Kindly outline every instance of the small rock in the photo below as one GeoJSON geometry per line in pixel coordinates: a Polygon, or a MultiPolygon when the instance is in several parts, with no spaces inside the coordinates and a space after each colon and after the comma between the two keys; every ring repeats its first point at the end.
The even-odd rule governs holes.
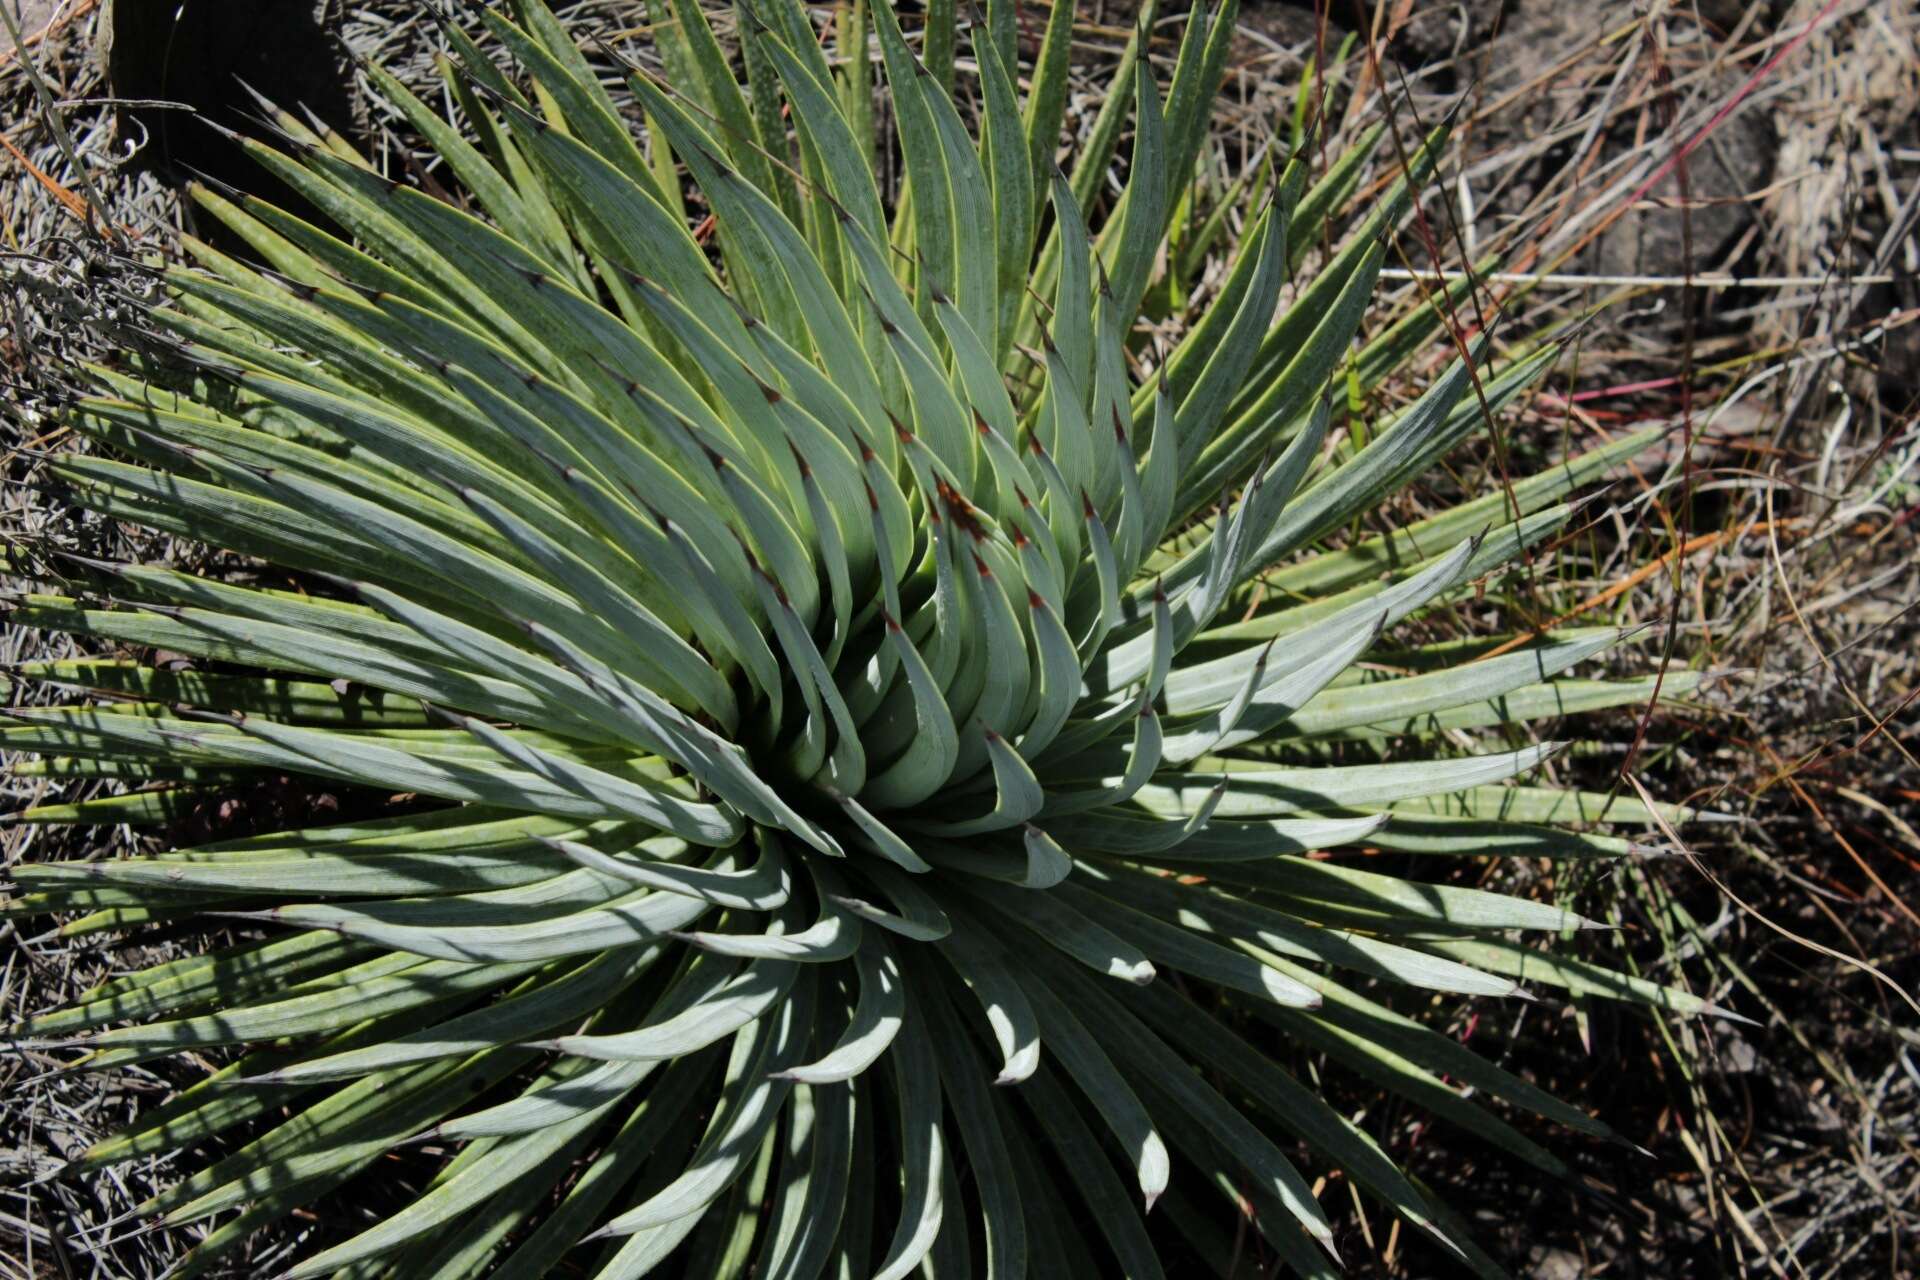
{"type": "MultiPolygon", "coordinates": [[[[1755,108],[1730,115],[1685,161],[1687,209],[1680,208],[1681,185],[1671,173],[1643,197],[1643,207],[1625,214],[1568,269],[1623,275],[1676,276],[1726,266],[1725,257],[1755,222],[1751,196],[1769,186],[1774,176],[1777,145],[1765,113],[1755,108]]],[[[1532,103],[1495,128],[1483,130],[1478,143],[1489,152],[1523,141],[1528,130],[1559,124],[1568,99],[1556,88],[1556,66],[1592,40],[1595,32],[1633,19],[1634,6],[1615,0],[1573,6],[1554,0],[1513,0],[1503,12],[1498,32],[1490,41],[1475,37],[1473,62],[1488,91],[1495,94],[1529,89],[1532,103]]],[[[1540,183],[1554,178],[1569,159],[1552,151],[1515,176],[1505,189],[1503,205],[1482,206],[1482,214],[1495,217],[1505,208],[1520,208],[1540,183]]],[[[1638,117],[1629,114],[1615,120],[1598,141],[1602,165],[1637,144],[1638,117]]],[[[1673,31],[1688,42],[1676,54],[1696,60],[1715,32],[1703,33],[1676,19],[1673,31]]],[[[1723,101],[1739,88],[1741,72],[1731,68],[1722,73],[1725,83],[1704,90],[1709,101],[1723,101]]],[[[1660,159],[1671,153],[1673,140],[1659,142],[1660,159]]]]}
{"type": "Polygon", "coordinates": [[[1576,1254],[1567,1250],[1551,1248],[1539,1248],[1532,1251],[1528,1273],[1535,1280],[1582,1280],[1588,1274],[1585,1262],[1576,1254]]]}
{"type": "Polygon", "coordinates": [[[1757,1070],[1761,1064],[1758,1052],[1751,1042],[1736,1033],[1726,1033],[1719,1039],[1717,1065],[1721,1071],[1731,1074],[1746,1074],[1757,1070]]]}
{"type": "Polygon", "coordinates": [[[1729,118],[1685,160],[1687,213],[1678,206],[1683,192],[1677,174],[1669,176],[1649,192],[1646,200],[1667,200],[1674,207],[1646,208],[1627,214],[1598,244],[1598,260],[1604,273],[1670,276],[1721,268],[1723,255],[1752,223],[1754,214],[1748,198],[1768,185],[1773,175],[1775,146],[1772,130],[1763,115],[1748,113],[1729,118]]]}

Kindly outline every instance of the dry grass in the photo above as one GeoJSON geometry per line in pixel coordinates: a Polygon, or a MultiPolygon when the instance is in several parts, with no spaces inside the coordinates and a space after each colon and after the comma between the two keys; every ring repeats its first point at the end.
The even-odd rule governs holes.
{"type": "MultiPolygon", "coordinates": [[[[1332,0],[1322,11],[1245,0],[1245,43],[1219,110],[1209,189],[1221,191],[1293,111],[1293,89],[1317,47],[1336,140],[1384,113],[1404,141],[1451,109],[1461,124],[1443,184],[1399,241],[1398,286],[1372,323],[1382,326],[1452,272],[1498,251],[1505,261],[1453,318],[1462,336],[1490,323],[1512,341],[1605,307],[1537,397],[1500,424],[1497,449],[1457,459],[1437,486],[1475,487],[1652,420],[1672,424],[1668,445],[1595,504],[1553,559],[1491,588],[1474,623],[1498,614],[1522,629],[1566,619],[1663,622],[1661,639],[1635,659],[1725,672],[1702,707],[1584,723],[1596,745],[1566,766],[1586,785],[1645,787],[1731,816],[1678,833],[1690,853],[1577,878],[1536,866],[1497,872],[1622,926],[1593,946],[1599,958],[1709,994],[1759,1025],[1661,1020],[1595,1003],[1464,1014],[1455,1031],[1502,1044],[1501,1061],[1597,1112],[1645,1151],[1549,1141],[1580,1169],[1580,1186],[1542,1186],[1462,1135],[1429,1128],[1358,1090],[1343,1098],[1385,1145],[1454,1202],[1497,1256],[1527,1276],[1912,1275],[1920,1209],[1920,1022],[1902,999],[1920,981],[1920,768],[1914,768],[1920,492],[1920,285],[1920,120],[1920,10],[1913,0],[1798,0],[1782,4],[1597,3],[1575,7],[1537,0],[1500,4],[1332,0]],[[1367,34],[1343,68],[1327,69],[1344,29],[1367,34]]],[[[36,433],[45,369],[83,348],[65,298],[116,279],[88,217],[93,203],[136,249],[159,249],[182,215],[163,185],[125,160],[87,50],[96,15],[86,0],[65,0],[50,34],[0,71],[0,359],[11,407],[5,530],[121,554],[173,554],[82,523],[31,485],[35,452],[63,443],[36,433]],[[51,100],[68,137],[47,128],[51,100]]],[[[158,1161],[82,1186],[45,1180],[57,1164],[181,1078],[164,1072],[70,1077],[23,1056],[0,1064],[0,1276],[158,1276],[189,1241],[112,1223],[169,1174],[158,1161]]],[[[105,974],[161,955],[169,940],[109,948],[0,926],[0,1020],[54,1004],[105,974]]],[[[417,85],[429,81],[436,36],[412,3],[349,4],[350,44],[417,85]]],[[[1411,1277],[1448,1273],[1418,1242],[1352,1203],[1342,1247],[1356,1274],[1411,1277]]],[[[1124,41],[1131,5],[1084,5],[1074,118],[1086,124],[1099,104],[1093,70],[1124,41]]],[[[8,828],[3,858],[108,855],[54,831],[8,828]]],[[[581,4],[581,20],[604,32],[638,32],[638,4],[581,4]]],[[[414,143],[376,116],[372,148],[396,172],[414,165],[414,143]]],[[[233,1275],[262,1274],[307,1226],[266,1236],[233,1275]]],[[[45,638],[8,632],[4,657],[47,656],[45,638]]],[[[14,779],[8,807],[41,799],[44,783],[14,779]]],[[[1383,184],[1398,161],[1390,147],[1376,167],[1383,184]]],[[[1250,1246],[1245,1274],[1266,1274],[1250,1246]]]]}
{"type": "MultiPolygon", "coordinates": [[[[1499,43],[1478,64],[1450,214],[1433,215],[1435,256],[1410,267],[1455,266],[1504,247],[1509,271],[1486,291],[1521,331],[1607,303],[1530,410],[1506,426],[1509,452],[1596,441],[1649,420],[1674,424],[1667,456],[1645,458],[1551,572],[1528,580],[1507,602],[1521,617],[1663,622],[1662,662],[1726,671],[1703,715],[1652,714],[1614,728],[1584,764],[1596,786],[1631,780],[1733,817],[1682,833],[1689,857],[1625,866],[1581,890],[1589,911],[1606,902],[1622,930],[1601,948],[1606,959],[1702,991],[1757,1020],[1758,1027],[1646,1020],[1596,1006],[1519,1019],[1509,1058],[1576,1097],[1650,1152],[1582,1152],[1588,1195],[1519,1184],[1467,1146],[1426,1152],[1434,1175],[1506,1241],[1505,1258],[1528,1275],[1912,1275],[1920,1214],[1920,1059],[1915,1059],[1920,775],[1914,760],[1920,480],[1915,344],[1920,186],[1914,107],[1920,15],[1912,4],[1801,1],[1770,22],[1756,4],[1718,33],[1688,4],[1639,6],[1616,25],[1582,19],[1591,43],[1502,73],[1499,43]],[[1715,155],[1719,139],[1756,117],[1773,144],[1771,171],[1750,191],[1727,187],[1740,158],[1715,155]],[[1731,204],[1750,216],[1713,220],[1731,204]]],[[[1382,1245],[1369,1251],[1379,1275],[1432,1275],[1436,1260],[1382,1245]]]]}

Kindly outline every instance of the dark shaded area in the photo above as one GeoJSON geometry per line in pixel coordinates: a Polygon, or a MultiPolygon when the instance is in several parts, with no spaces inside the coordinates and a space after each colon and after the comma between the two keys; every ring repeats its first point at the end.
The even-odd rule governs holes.
{"type": "Polygon", "coordinates": [[[257,190],[260,181],[255,167],[207,121],[229,129],[261,135],[260,109],[248,86],[287,111],[308,112],[344,135],[358,133],[361,118],[348,54],[338,35],[340,0],[114,0],[106,14],[110,42],[103,56],[115,95],[126,99],[187,104],[204,120],[171,106],[129,106],[123,109],[122,131],[133,140],[147,139],[139,160],[176,180],[200,173],[257,190]]]}

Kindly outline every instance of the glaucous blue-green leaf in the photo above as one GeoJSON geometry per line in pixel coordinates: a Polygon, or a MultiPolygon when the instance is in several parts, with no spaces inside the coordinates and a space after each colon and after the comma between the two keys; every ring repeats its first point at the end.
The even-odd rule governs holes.
{"type": "MultiPolygon", "coordinates": [[[[218,1267],[256,1229],[380,1178],[377,1214],[320,1217],[285,1275],[623,1278],[679,1270],[778,1277],[1152,1277],[1233,1266],[1246,1231],[1301,1275],[1334,1275],[1334,1221],[1312,1188],[1336,1177],[1484,1271],[1445,1207],[1296,1069],[1353,1073],[1554,1176],[1566,1167],[1510,1108],[1601,1139],[1610,1130],[1422,1021],[1428,1005],[1556,991],[1702,1015],[1713,1005],[1580,956],[1581,905],[1505,895],[1480,860],[1635,856],[1635,830],[1690,814],[1612,795],[1558,746],[1576,717],[1653,698],[1627,635],[1611,627],[1477,634],[1486,580],[1547,556],[1590,484],[1659,436],[1649,429],[1543,466],[1493,493],[1461,493],[1437,464],[1483,438],[1553,363],[1559,335],[1452,343],[1447,305],[1381,308],[1376,279],[1443,160],[1447,134],[1322,146],[1299,119],[1238,176],[1200,169],[1238,6],[1144,7],[1085,130],[1068,129],[1083,8],[936,4],[652,1],[633,32],[519,0],[447,30],[440,86],[371,69],[368,83],[435,159],[400,182],[340,138],[278,114],[279,145],[241,144],[300,209],[200,186],[191,198],[230,235],[157,270],[124,359],[65,371],[85,390],[44,427],[70,444],[47,471],[77,509],[175,537],[184,551],[164,566],[7,551],[11,623],[76,637],[80,650],[9,671],[0,746],[50,792],[20,823],[143,824],[138,856],[16,863],[4,919],[51,915],[67,937],[168,925],[201,942],[7,1029],[36,1053],[91,1072],[231,1047],[236,1059],[75,1158],[66,1177],[193,1148],[211,1153],[138,1211],[203,1233],[182,1274],[218,1267]],[[287,789],[285,829],[197,840],[176,823],[249,782],[287,789]]],[[[1684,699],[1704,673],[1667,671],[1659,695],[1684,699]]]]}

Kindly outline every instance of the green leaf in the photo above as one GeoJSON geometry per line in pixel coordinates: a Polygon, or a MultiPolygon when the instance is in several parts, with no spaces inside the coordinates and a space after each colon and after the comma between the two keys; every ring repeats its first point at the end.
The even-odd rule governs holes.
{"type": "Polygon", "coordinates": [[[835,1085],[859,1075],[875,1062],[898,1035],[907,1013],[906,994],[898,963],[883,936],[877,934],[866,937],[855,955],[861,993],[846,1033],[828,1054],[813,1062],[787,1069],[783,1078],[810,1085],[835,1085]]]}
{"type": "Polygon", "coordinates": [[[740,1173],[749,1155],[758,1150],[792,1087],[779,1076],[804,1051],[809,1034],[813,979],[803,973],[795,980],[794,994],[769,1016],[754,1022],[735,1036],[719,1104],[686,1170],[669,1184],[588,1237],[630,1235],[698,1214],[724,1191],[740,1173]]]}
{"type": "Polygon", "coordinates": [[[944,1215],[943,1182],[947,1161],[943,1131],[937,1059],[933,1041],[924,1022],[910,1015],[903,1023],[890,1058],[892,1086],[897,1105],[897,1132],[901,1181],[901,1214],[883,1259],[875,1268],[875,1280],[900,1280],[914,1271],[931,1249],[944,1215]]]}

